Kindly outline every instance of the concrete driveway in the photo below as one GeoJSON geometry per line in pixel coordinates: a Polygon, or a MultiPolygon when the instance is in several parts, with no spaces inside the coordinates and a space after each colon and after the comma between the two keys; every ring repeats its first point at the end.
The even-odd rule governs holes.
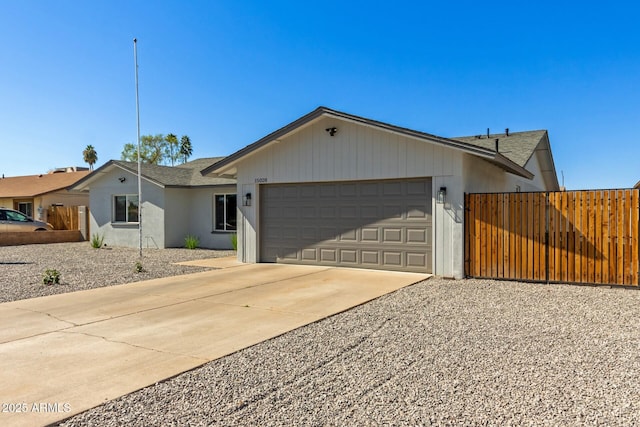
{"type": "Polygon", "coordinates": [[[275,264],[240,264],[227,260],[224,269],[0,304],[0,405],[0,425],[42,425],[58,421],[100,404],[312,322],[316,321],[427,278],[426,274],[275,264]]]}

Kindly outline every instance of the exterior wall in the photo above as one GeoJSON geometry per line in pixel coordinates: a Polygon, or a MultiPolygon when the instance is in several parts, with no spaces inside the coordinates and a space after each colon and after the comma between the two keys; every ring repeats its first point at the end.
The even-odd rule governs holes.
{"type": "Polygon", "coordinates": [[[259,183],[283,183],[428,177],[433,177],[433,191],[434,197],[441,186],[447,187],[447,204],[436,206],[434,200],[434,247],[434,273],[441,276],[463,277],[463,235],[462,208],[464,195],[462,173],[464,165],[464,154],[458,150],[410,138],[362,125],[330,118],[324,118],[244,159],[237,168],[239,210],[238,259],[244,262],[256,262],[259,258],[259,248],[257,234],[259,230],[259,183]],[[242,206],[242,196],[247,193],[252,193],[252,206],[242,206]],[[334,126],[339,129],[334,137],[329,136],[325,129],[334,126]]]}
{"type": "Polygon", "coordinates": [[[220,249],[232,249],[231,236],[234,233],[214,231],[213,200],[214,194],[236,194],[236,186],[222,186],[218,187],[194,188],[190,189],[180,188],[166,189],[165,228],[165,247],[183,247],[185,236],[193,235],[199,238],[201,248],[220,249]]]}
{"type": "Polygon", "coordinates": [[[533,179],[529,180],[506,172],[502,169],[486,161],[471,155],[464,154],[464,192],[470,193],[515,192],[518,185],[521,192],[542,191],[546,190],[539,163],[535,155],[530,158],[525,168],[535,175],[533,179]]]}
{"type": "MultiPolygon", "coordinates": [[[[47,209],[54,204],[61,204],[67,206],[89,206],[89,192],[69,192],[65,190],[57,192],[50,193],[40,196],[33,197],[33,215],[34,219],[46,222],[47,220],[47,209]]],[[[14,198],[0,198],[0,207],[14,209],[14,198]]]]}
{"type": "MultiPolygon", "coordinates": [[[[113,195],[137,194],[137,175],[118,169],[109,172],[97,183],[90,188],[90,226],[91,234],[104,234],[105,243],[112,246],[139,247],[139,233],[137,224],[121,224],[113,223],[113,195]],[[126,181],[121,183],[118,177],[125,177],[126,181]]],[[[164,189],[143,179],[142,191],[143,195],[142,217],[143,247],[165,247],[164,216],[164,189]]]]}

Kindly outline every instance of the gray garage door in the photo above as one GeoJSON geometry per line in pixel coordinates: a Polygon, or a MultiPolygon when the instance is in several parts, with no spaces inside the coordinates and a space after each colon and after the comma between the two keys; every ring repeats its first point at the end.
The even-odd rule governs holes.
{"type": "Polygon", "coordinates": [[[260,236],[261,262],[272,262],[338,266],[432,273],[432,259],[431,178],[427,179],[296,184],[267,184],[261,186],[260,209],[261,221],[260,236]]]}

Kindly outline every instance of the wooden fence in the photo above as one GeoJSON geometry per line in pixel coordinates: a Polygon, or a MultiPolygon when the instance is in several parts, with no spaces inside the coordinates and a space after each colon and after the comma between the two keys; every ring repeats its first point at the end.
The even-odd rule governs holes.
{"type": "Polygon", "coordinates": [[[639,253],[640,189],[558,192],[477,194],[465,194],[465,272],[466,276],[518,280],[639,286],[639,253]]]}
{"type": "Polygon", "coordinates": [[[50,206],[47,213],[47,221],[52,225],[55,230],[80,230],[81,226],[79,220],[79,206],[50,206]]]}

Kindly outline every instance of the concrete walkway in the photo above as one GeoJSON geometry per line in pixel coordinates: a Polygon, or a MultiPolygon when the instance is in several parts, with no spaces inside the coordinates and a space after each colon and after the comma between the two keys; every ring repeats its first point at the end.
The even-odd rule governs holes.
{"type": "Polygon", "coordinates": [[[43,425],[61,420],[107,401],[168,378],[234,352],[355,306],[429,277],[425,274],[274,264],[238,264],[228,260],[224,269],[0,304],[0,425],[43,425]]]}

